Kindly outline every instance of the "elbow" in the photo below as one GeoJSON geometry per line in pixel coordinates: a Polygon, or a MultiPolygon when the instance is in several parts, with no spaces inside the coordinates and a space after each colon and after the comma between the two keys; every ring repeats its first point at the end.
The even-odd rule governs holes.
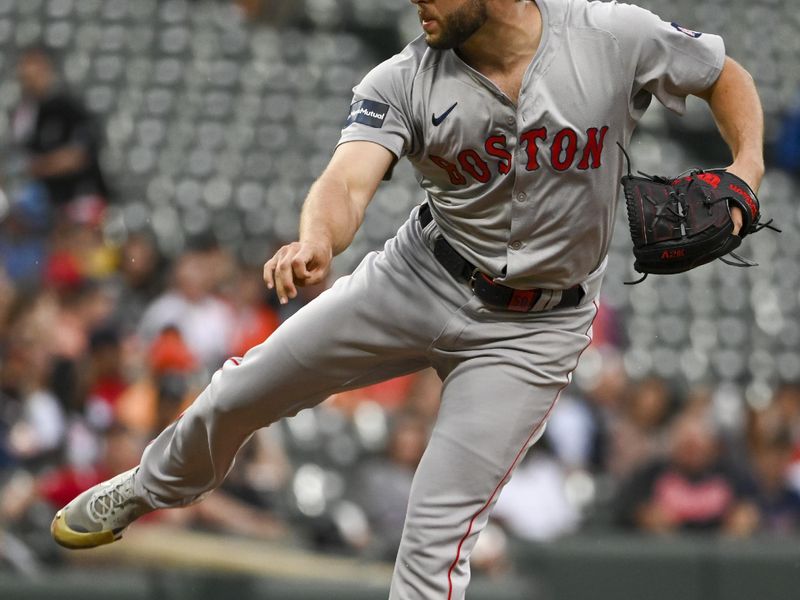
{"type": "Polygon", "coordinates": [[[735,71],[737,76],[740,78],[740,83],[755,88],[755,80],[751,73],[739,63],[729,57],[726,58],[725,68],[729,68],[735,71]]]}
{"type": "Polygon", "coordinates": [[[745,68],[732,58],[726,56],[725,61],[718,77],[708,88],[696,94],[699,97],[709,103],[711,103],[713,97],[719,90],[751,88],[755,90],[755,81],[752,75],[745,68]]]}

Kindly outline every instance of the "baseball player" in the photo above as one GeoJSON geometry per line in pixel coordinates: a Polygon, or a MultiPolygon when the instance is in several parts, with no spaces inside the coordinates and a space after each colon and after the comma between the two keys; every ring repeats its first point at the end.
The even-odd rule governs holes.
{"type": "Polygon", "coordinates": [[[379,184],[403,156],[415,169],[425,199],[381,252],[368,254],[357,269],[286,321],[271,337],[239,358],[228,359],[191,407],[148,446],[138,467],[88,491],[57,513],[52,526],[56,541],[69,547],[89,547],[115,541],[132,521],[147,511],[196,503],[223,481],[241,444],[257,429],[316,404],[331,394],[433,366],[444,382],[439,417],[414,480],[390,593],[391,600],[462,600],[469,580],[469,555],[499,493],[528,448],[542,435],[549,414],[589,342],[614,221],[623,157],[615,142],[625,145],[653,97],[679,113],[690,93],[706,99],[735,159],[730,168],[756,189],[763,174],[761,106],[751,77],[726,55],[720,37],[691,31],[631,5],[580,0],[413,0],[424,33],[400,53],[373,69],[358,86],[340,141],[329,164],[310,191],[301,214],[299,240],[282,247],[265,263],[264,279],[283,304],[296,295],[297,287],[322,281],[333,257],[348,247],[379,184]]]}

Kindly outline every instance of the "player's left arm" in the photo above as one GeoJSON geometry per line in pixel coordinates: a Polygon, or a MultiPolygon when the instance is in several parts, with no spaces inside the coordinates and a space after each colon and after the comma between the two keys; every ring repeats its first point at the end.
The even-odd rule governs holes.
{"type": "MultiPolygon", "coordinates": [[[[726,169],[747,182],[754,191],[758,190],[765,171],[763,154],[764,124],[763,110],[753,78],[744,68],[731,58],[727,57],[720,75],[712,86],[696,95],[708,103],[720,133],[732,152],[733,163],[726,169]]],[[[732,216],[734,223],[734,234],[738,233],[742,224],[742,215],[739,207],[732,207],[732,216]]]]}

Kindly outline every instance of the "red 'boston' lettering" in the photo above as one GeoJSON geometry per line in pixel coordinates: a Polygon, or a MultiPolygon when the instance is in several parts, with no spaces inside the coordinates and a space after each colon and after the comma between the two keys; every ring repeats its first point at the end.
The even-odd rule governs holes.
{"type": "Polygon", "coordinates": [[[446,171],[449,177],[451,184],[456,185],[463,185],[467,183],[466,178],[461,174],[456,165],[438,156],[430,155],[429,157],[433,163],[446,171]]]}
{"type": "Polygon", "coordinates": [[[586,170],[590,168],[596,169],[601,166],[601,157],[604,146],[604,140],[609,126],[605,126],[599,130],[595,127],[587,129],[587,142],[583,152],[582,158],[578,165],[577,169],[586,170]]]}
{"type": "Polygon", "coordinates": [[[507,143],[506,136],[502,135],[489,137],[485,143],[485,150],[488,155],[500,159],[498,166],[498,172],[504,175],[510,172],[512,157],[511,153],[507,149],[507,143]]]}
{"type": "Polygon", "coordinates": [[[577,133],[570,129],[563,129],[556,134],[551,147],[551,162],[553,167],[559,171],[564,171],[572,165],[577,151],[577,133]]]}
{"type": "Polygon", "coordinates": [[[489,166],[474,149],[465,149],[458,156],[459,162],[463,169],[479,182],[484,183],[488,182],[491,176],[491,172],[489,166]]]}
{"type": "Polygon", "coordinates": [[[537,128],[522,133],[520,137],[520,141],[525,143],[528,159],[526,169],[529,171],[533,171],[539,168],[538,155],[538,147],[536,144],[536,140],[543,140],[547,138],[547,128],[537,128]]]}
{"type": "MultiPolygon", "coordinates": [[[[521,133],[519,137],[520,148],[524,145],[527,156],[526,170],[535,171],[540,168],[539,154],[540,146],[549,145],[551,166],[554,170],[562,172],[575,166],[580,170],[599,169],[602,165],[602,158],[608,126],[587,128],[585,145],[576,131],[570,128],[564,128],[551,137],[545,127],[532,129],[521,133]]],[[[430,160],[447,173],[452,185],[459,186],[466,185],[471,178],[480,183],[486,183],[490,181],[494,172],[492,160],[487,160],[487,156],[497,161],[497,175],[508,175],[514,167],[514,153],[509,149],[506,135],[499,134],[488,137],[485,141],[482,149],[465,148],[457,154],[456,162],[451,162],[439,156],[429,155],[430,160]]],[[[746,197],[744,191],[734,190],[746,197]]]]}

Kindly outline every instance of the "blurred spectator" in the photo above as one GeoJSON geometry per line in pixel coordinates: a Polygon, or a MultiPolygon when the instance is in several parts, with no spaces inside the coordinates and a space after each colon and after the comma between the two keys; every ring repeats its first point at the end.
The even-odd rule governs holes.
{"type": "Polygon", "coordinates": [[[115,419],[114,415],[118,401],[128,384],[122,372],[121,346],[118,332],[109,326],[93,330],[90,334],[88,355],[81,365],[81,374],[83,378],[83,394],[86,398],[85,411],[88,422],[97,429],[104,429],[110,426],[115,419]]]}
{"type": "Polygon", "coordinates": [[[234,465],[221,488],[233,497],[252,507],[265,510],[277,510],[284,509],[284,494],[292,473],[291,465],[284,449],[280,427],[269,427],[258,430],[240,452],[234,465]]]}
{"type": "Polygon", "coordinates": [[[577,386],[571,386],[565,390],[553,411],[545,433],[552,450],[561,462],[571,468],[600,471],[606,468],[610,443],[610,431],[619,413],[629,385],[628,376],[619,353],[610,347],[598,348],[591,346],[584,354],[583,361],[576,375],[577,386]]]}
{"type": "Polygon", "coordinates": [[[65,434],[65,422],[63,412],[56,398],[44,387],[40,385],[25,391],[20,400],[20,409],[18,417],[8,432],[6,448],[16,462],[33,469],[41,468],[46,461],[51,461],[58,450],[65,434]]]}
{"type": "Polygon", "coordinates": [[[418,416],[409,414],[402,414],[397,416],[393,424],[385,455],[364,464],[358,472],[352,497],[364,509],[369,523],[371,552],[384,560],[392,560],[398,549],[414,472],[425,450],[430,432],[427,422],[418,416]]]}
{"type": "Polygon", "coordinates": [[[50,294],[42,299],[46,306],[43,310],[53,311],[47,316],[52,318],[52,329],[48,332],[50,337],[49,342],[51,348],[56,355],[76,361],[86,354],[90,348],[90,333],[108,323],[113,312],[114,299],[109,288],[95,281],[79,279],[76,283],[68,285],[59,295],[50,294]]]}
{"type": "Polygon", "coordinates": [[[4,269],[0,266],[0,337],[6,332],[8,325],[11,308],[14,304],[18,293],[16,287],[9,277],[4,269]]]}
{"type": "Polygon", "coordinates": [[[793,102],[788,108],[784,116],[779,135],[774,150],[774,158],[776,165],[799,177],[800,175],[800,89],[798,91],[793,102]]]}
{"type": "Polygon", "coordinates": [[[777,438],[784,434],[800,449],[800,385],[785,383],[777,388],[769,404],[760,410],[751,412],[748,426],[748,442],[751,447],[756,447],[766,442],[777,438]]]}
{"type": "Polygon", "coordinates": [[[535,541],[548,541],[575,531],[580,523],[580,513],[574,503],[570,501],[566,492],[568,472],[556,458],[548,446],[547,440],[543,437],[529,452],[501,493],[492,514],[493,518],[502,523],[509,532],[523,539],[535,541]]]}
{"type": "Polygon", "coordinates": [[[205,368],[215,371],[231,353],[231,345],[235,324],[233,312],[229,306],[212,293],[214,285],[218,283],[214,278],[215,271],[210,268],[204,256],[196,251],[179,257],[174,267],[172,289],[155,299],[145,311],[139,329],[142,338],[150,344],[165,327],[173,326],[179,330],[190,351],[205,368]]]}
{"type": "Polygon", "coordinates": [[[159,250],[154,236],[146,232],[137,232],[128,236],[121,248],[117,286],[117,301],[115,309],[114,321],[119,324],[124,336],[135,332],[147,306],[164,290],[166,262],[159,250]]]}
{"type": "Polygon", "coordinates": [[[758,490],[758,503],[761,515],[761,530],[773,534],[788,534],[797,533],[800,525],[800,493],[790,487],[787,476],[792,458],[793,447],[789,435],[785,432],[753,449],[753,462],[758,490]]]}
{"type": "MultiPolygon", "coordinates": [[[[213,231],[205,231],[192,236],[187,240],[186,253],[199,257],[204,266],[208,282],[209,290],[216,295],[223,295],[225,288],[234,283],[238,273],[236,261],[230,247],[221,245],[213,231]]],[[[258,280],[263,282],[260,271],[258,280]]],[[[263,266],[259,265],[259,272],[263,266]]]]}
{"type": "Polygon", "coordinates": [[[666,446],[666,441],[662,428],[670,412],[672,404],[671,392],[666,381],[657,377],[649,377],[635,384],[629,391],[621,407],[622,412],[611,426],[607,462],[607,471],[618,480],[626,479],[634,471],[663,453],[666,446]]]}
{"type": "Polygon", "coordinates": [[[242,356],[252,347],[262,342],[276,330],[279,324],[279,318],[277,312],[270,307],[266,301],[267,296],[261,274],[261,269],[256,270],[241,267],[230,285],[226,289],[226,298],[233,311],[233,328],[231,336],[231,356],[242,356]]]}
{"type": "Polygon", "coordinates": [[[31,468],[40,468],[45,461],[51,460],[60,448],[65,432],[65,420],[62,405],[47,385],[51,376],[51,352],[49,348],[47,335],[51,324],[46,315],[46,308],[41,296],[26,297],[22,295],[10,310],[8,330],[0,356],[0,383],[2,387],[6,432],[4,438],[0,440],[8,457],[14,462],[24,464],[31,468]]]}
{"type": "Polygon", "coordinates": [[[706,420],[695,416],[683,416],[675,421],[670,432],[670,451],[666,460],[657,459],[642,468],[631,477],[620,493],[617,509],[621,524],[654,533],[665,533],[677,531],[716,531],[741,536],[750,535],[758,525],[759,516],[754,485],[745,474],[737,471],[720,459],[718,437],[706,420]]]}
{"type": "Polygon", "coordinates": [[[597,408],[583,397],[570,391],[564,393],[558,402],[545,431],[545,437],[560,461],[572,468],[588,468],[600,464],[600,445],[604,439],[604,422],[597,408]]]}
{"type": "Polygon", "coordinates": [[[90,224],[80,223],[62,223],[55,233],[49,237],[50,247],[44,273],[45,283],[59,290],[76,285],[86,279],[101,281],[107,280],[113,276],[118,266],[118,251],[106,242],[100,229],[90,224]]]}
{"type": "Polygon", "coordinates": [[[193,377],[199,366],[196,360],[187,347],[179,331],[173,327],[166,327],[149,348],[147,365],[144,373],[131,384],[120,396],[116,404],[115,415],[118,420],[133,430],[150,437],[161,431],[176,418],[194,399],[200,389],[192,384],[193,377]]]}
{"type": "Polygon", "coordinates": [[[26,193],[12,203],[5,219],[0,222],[0,267],[11,280],[20,285],[31,287],[39,283],[47,254],[48,241],[43,231],[47,226],[48,214],[36,198],[36,187],[26,187],[26,193]]]}
{"type": "Polygon", "coordinates": [[[98,154],[101,143],[101,130],[96,120],[81,102],[69,93],[60,81],[51,56],[44,47],[34,47],[23,52],[17,66],[17,75],[21,86],[23,99],[13,115],[12,127],[15,138],[29,152],[28,173],[33,179],[41,182],[46,187],[51,203],[62,208],[77,221],[98,223],[104,204],[108,198],[108,189],[99,166],[98,154]]]}

